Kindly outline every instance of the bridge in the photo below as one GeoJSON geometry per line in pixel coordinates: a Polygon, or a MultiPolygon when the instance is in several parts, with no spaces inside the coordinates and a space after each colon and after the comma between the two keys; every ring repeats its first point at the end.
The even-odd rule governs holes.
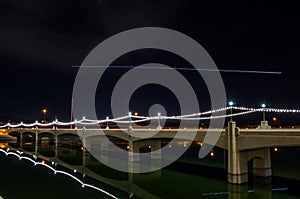
{"type": "MultiPolygon", "coordinates": [[[[216,144],[217,147],[222,148],[228,151],[228,182],[235,184],[241,184],[248,181],[248,161],[253,160],[253,172],[255,176],[266,177],[271,176],[271,167],[270,148],[274,147],[295,146],[300,146],[300,129],[271,129],[267,128],[255,129],[239,129],[234,121],[230,121],[227,128],[223,130],[216,144]]],[[[22,144],[26,138],[26,136],[35,135],[34,141],[37,149],[38,142],[45,137],[54,137],[56,148],[59,141],[59,136],[68,134],[77,135],[86,139],[93,138],[99,135],[99,130],[95,129],[78,130],[74,129],[36,129],[17,128],[13,129],[8,129],[8,134],[15,136],[17,132],[21,136],[18,138],[22,148],[22,144]]],[[[135,150],[134,152],[139,153],[139,149],[144,146],[151,146],[151,152],[161,147],[161,139],[172,139],[176,136],[178,129],[163,129],[161,130],[149,139],[133,138],[123,133],[130,130],[126,129],[108,129],[104,131],[107,136],[118,138],[128,142],[129,148],[135,150]]],[[[197,133],[194,141],[204,142],[203,141],[207,133],[213,133],[214,129],[197,129],[197,133]]],[[[138,129],[137,132],[139,133],[152,135],[151,131],[157,131],[154,129],[138,129]]],[[[85,149],[95,147],[94,143],[89,142],[92,146],[84,146],[85,149]]],[[[191,129],[183,129],[184,133],[188,134],[191,133],[191,129]]]]}
{"type": "MultiPolygon", "coordinates": [[[[270,152],[270,148],[275,147],[300,146],[300,129],[273,129],[269,126],[267,121],[261,121],[259,128],[253,129],[242,129],[238,128],[235,122],[231,120],[228,123],[227,127],[223,129],[191,129],[187,128],[181,129],[164,129],[160,127],[157,129],[147,129],[137,128],[135,129],[130,126],[126,129],[111,129],[107,128],[102,130],[106,136],[122,140],[127,143],[127,150],[130,152],[126,161],[130,162],[134,162],[138,159],[137,155],[142,147],[149,146],[150,151],[155,151],[162,148],[162,140],[167,139],[174,139],[179,131],[187,137],[193,132],[197,132],[193,141],[204,142],[206,135],[212,134],[217,131],[221,131],[220,137],[214,146],[227,150],[228,154],[227,166],[228,182],[234,184],[242,184],[248,182],[248,162],[253,159],[253,175],[261,177],[270,177],[272,172],[270,152]],[[133,132],[135,136],[131,136],[133,132]]],[[[35,144],[36,151],[39,143],[43,138],[54,139],[56,149],[59,142],[60,136],[69,134],[74,135],[78,135],[82,141],[84,151],[91,150],[96,147],[103,151],[107,150],[107,146],[100,145],[96,137],[100,135],[99,129],[84,128],[78,129],[73,129],[57,128],[58,122],[54,122],[49,124],[41,124],[42,128],[37,128],[37,123],[27,125],[23,124],[14,125],[8,124],[1,127],[6,128],[7,134],[17,137],[21,147],[26,137],[30,136],[35,144]],[[53,128],[45,128],[50,125],[53,128]]],[[[246,114],[257,111],[262,111],[262,109],[247,109],[243,108],[242,110],[246,110],[246,114]]],[[[153,158],[163,160],[162,153],[153,158]]],[[[97,124],[107,122],[107,120],[94,122],[93,124],[97,124]]],[[[231,117],[241,113],[226,115],[226,117],[231,117]]],[[[105,152],[98,155],[103,157],[107,155],[105,152]]],[[[298,110],[290,110],[289,112],[298,112],[298,110]]],[[[87,125],[87,123],[78,121],[83,125],[87,125]]],[[[137,119],[146,120],[142,116],[137,119]]],[[[159,116],[154,119],[161,119],[159,116]]],[[[279,110],[279,112],[288,112],[279,110]]],[[[68,125],[71,123],[67,123],[63,125],[68,125]]],[[[132,120],[127,123],[131,124],[132,120]]]]}

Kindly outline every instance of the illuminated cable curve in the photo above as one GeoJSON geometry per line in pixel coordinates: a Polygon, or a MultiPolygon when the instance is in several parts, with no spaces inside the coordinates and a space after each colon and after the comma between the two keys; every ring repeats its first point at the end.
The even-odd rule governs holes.
{"type": "Polygon", "coordinates": [[[59,170],[57,170],[53,168],[47,164],[39,162],[37,162],[34,160],[30,158],[25,156],[20,156],[24,153],[23,152],[17,151],[17,153],[13,152],[9,152],[10,149],[8,147],[7,151],[0,149],[0,151],[6,155],[6,156],[11,155],[16,156],[20,160],[25,159],[23,160],[27,160],[31,162],[36,166],[36,165],[40,165],[45,167],[49,169],[55,173],[53,174],[62,174],[67,176],[71,178],[81,184],[82,187],[88,187],[98,191],[114,199],[118,199],[119,198],[110,193],[100,188],[90,184],[86,184],[76,177],[66,172],[59,170]]]}
{"type": "Polygon", "coordinates": [[[178,116],[154,116],[150,117],[129,115],[116,118],[112,119],[97,120],[93,120],[84,118],[81,120],[77,120],[70,122],[60,122],[56,120],[50,123],[41,123],[37,122],[29,124],[26,124],[22,122],[18,124],[12,124],[8,123],[4,125],[0,126],[0,128],[5,128],[12,127],[10,128],[27,127],[36,127],[63,126],[74,125],[78,124],[83,125],[96,125],[109,122],[113,122],[123,124],[128,124],[148,121],[153,120],[167,119],[176,120],[204,120],[224,118],[243,115],[252,113],[257,112],[261,112],[265,111],[265,112],[288,113],[300,113],[300,110],[294,109],[287,109],[265,108],[258,108],[236,107],[227,107],[213,110],[200,113],[196,113],[178,116]],[[227,114],[217,116],[199,117],[199,116],[211,114],[229,110],[230,109],[239,110],[245,112],[236,113],[227,115],[227,114]],[[138,120],[125,120],[130,118],[131,119],[133,118],[138,120]]]}

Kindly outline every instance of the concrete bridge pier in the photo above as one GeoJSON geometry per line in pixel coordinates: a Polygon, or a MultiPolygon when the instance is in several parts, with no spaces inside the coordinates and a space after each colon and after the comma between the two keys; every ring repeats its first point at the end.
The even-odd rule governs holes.
{"type": "Polygon", "coordinates": [[[100,145],[101,143],[100,148],[100,156],[101,160],[105,162],[109,162],[109,149],[110,151],[109,144],[109,140],[105,139],[102,139],[100,145]]]}
{"type": "Polygon", "coordinates": [[[87,140],[86,133],[85,128],[81,136],[82,146],[82,163],[83,167],[85,167],[87,162],[91,159],[91,155],[89,151],[91,146],[90,147],[90,143],[87,140]]]}
{"type": "Polygon", "coordinates": [[[38,137],[38,133],[36,129],[35,134],[35,154],[37,157],[38,151],[38,141],[39,143],[38,137]]]}
{"type": "Polygon", "coordinates": [[[228,142],[228,182],[234,184],[242,184],[248,182],[248,161],[253,160],[253,175],[259,177],[269,177],[272,175],[271,168],[271,163],[270,148],[255,149],[244,151],[239,150],[239,146],[238,139],[240,135],[239,130],[236,126],[236,124],[233,120],[228,123],[228,128],[226,129],[228,142]]]}
{"type": "Polygon", "coordinates": [[[161,140],[159,139],[151,139],[153,140],[135,141],[129,141],[129,150],[128,157],[129,169],[130,169],[136,173],[138,171],[142,168],[146,168],[150,169],[157,168],[161,166],[162,157],[161,152],[159,149],[161,148],[161,140]],[[151,154],[150,156],[149,152],[140,154],[140,149],[143,147],[147,147],[151,150],[151,154]],[[142,161],[141,157],[145,159],[142,161]]]}
{"type": "MultiPolygon", "coordinates": [[[[152,141],[150,147],[151,145],[151,165],[153,169],[158,168],[156,167],[161,167],[162,163],[162,154],[160,148],[161,150],[161,141],[159,138],[158,140],[154,140],[152,141]]],[[[161,170],[158,171],[161,172],[161,170]]]]}
{"type": "Polygon", "coordinates": [[[54,148],[55,154],[55,161],[57,159],[58,151],[58,141],[59,143],[58,138],[57,132],[55,135],[55,150],[54,148]]]}
{"type": "Polygon", "coordinates": [[[156,180],[161,178],[161,171],[160,169],[158,170],[146,173],[137,173],[138,171],[142,171],[145,169],[156,169],[160,167],[161,167],[161,163],[162,159],[161,151],[159,150],[161,147],[161,140],[159,139],[151,139],[153,140],[135,141],[129,141],[129,148],[128,163],[129,169],[128,178],[130,182],[137,182],[142,181],[142,182],[156,180]],[[147,148],[151,150],[151,154],[150,156],[149,152],[145,153],[140,153],[140,149],[143,147],[149,147],[147,148]]]}
{"type": "Polygon", "coordinates": [[[270,177],[272,174],[271,167],[271,163],[270,148],[267,148],[258,150],[259,152],[259,154],[257,154],[258,158],[254,158],[253,161],[253,175],[259,177],[270,177]]]}
{"type": "Polygon", "coordinates": [[[82,153],[82,164],[83,168],[85,168],[88,162],[89,160],[90,162],[91,156],[92,155],[88,152],[89,151],[85,149],[87,148],[83,148],[82,153]]]}
{"type": "Polygon", "coordinates": [[[228,124],[228,128],[226,129],[227,133],[228,141],[228,182],[234,184],[242,184],[246,182],[248,182],[248,174],[247,161],[245,158],[237,148],[237,142],[236,137],[237,137],[239,133],[239,129],[236,127],[236,123],[234,121],[230,121],[228,124]]]}
{"type": "Polygon", "coordinates": [[[20,132],[20,143],[19,144],[21,149],[23,146],[23,134],[24,133],[20,132]]]}
{"type": "Polygon", "coordinates": [[[129,173],[134,173],[134,171],[138,171],[139,170],[140,158],[139,151],[140,147],[139,146],[136,142],[132,141],[129,141],[129,145],[128,160],[129,173]]]}
{"type": "Polygon", "coordinates": [[[109,157],[109,151],[111,150],[110,145],[110,141],[101,136],[96,136],[98,137],[88,137],[84,140],[81,141],[83,141],[84,149],[89,150],[92,155],[95,158],[99,160],[101,160],[101,162],[109,162],[109,158],[113,158],[114,157],[109,157]]]}

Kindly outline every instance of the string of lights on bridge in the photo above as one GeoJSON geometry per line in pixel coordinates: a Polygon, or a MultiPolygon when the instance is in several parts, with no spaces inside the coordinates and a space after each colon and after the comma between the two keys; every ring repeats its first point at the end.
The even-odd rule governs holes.
{"type": "MultiPolygon", "coordinates": [[[[32,156],[35,158],[33,159],[31,158],[23,155],[23,152],[18,151],[14,152],[7,148],[7,151],[3,150],[5,149],[0,149],[0,153],[1,152],[7,156],[9,155],[17,157],[20,160],[26,160],[32,163],[36,166],[39,165],[47,168],[52,171],[53,171],[54,174],[61,174],[69,177],[81,184],[82,188],[87,187],[93,189],[102,193],[114,199],[118,199],[117,197],[110,193],[100,188],[90,184],[85,183],[79,179],[75,176],[67,172],[61,170],[57,170],[49,165],[44,162],[46,161],[40,161],[42,162],[36,161],[36,156],[32,156]]],[[[53,165],[56,163],[52,162],[52,166],[53,165]]],[[[78,171],[74,170],[74,174],[75,173],[78,171]]]]}
{"type": "Polygon", "coordinates": [[[81,126],[90,125],[97,125],[111,122],[123,124],[129,124],[136,123],[145,122],[153,120],[183,120],[188,121],[197,120],[201,121],[202,120],[208,120],[224,118],[233,117],[250,114],[252,113],[259,112],[285,113],[300,113],[300,110],[296,109],[284,109],[270,108],[266,108],[265,105],[259,108],[236,107],[231,105],[227,107],[209,111],[197,113],[183,115],[177,116],[162,116],[159,112],[157,116],[148,117],[146,116],[141,116],[133,115],[129,111],[128,115],[111,119],[108,117],[102,120],[96,120],[88,119],[84,117],[80,120],[75,120],[71,122],[61,122],[57,120],[49,123],[42,123],[37,121],[33,123],[27,124],[22,122],[15,124],[8,123],[4,125],[0,125],[0,128],[18,128],[25,127],[29,128],[38,127],[63,126],[76,125],[83,125],[81,126]],[[226,110],[231,110],[231,114],[226,114],[226,110]],[[241,111],[237,113],[232,113],[232,110],[241,111]],[[222,115],[214,115],[221,112],[225,113],[222,115]]]}

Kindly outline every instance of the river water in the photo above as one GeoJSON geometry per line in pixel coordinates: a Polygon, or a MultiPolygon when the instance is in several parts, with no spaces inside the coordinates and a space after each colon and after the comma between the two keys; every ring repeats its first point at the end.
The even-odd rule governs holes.
{"type": "MultiPolygon", "coordinates": [[[[242,185],[231,185],[226,182],[226,169],[227,165],[226,160],[227,156],[226,152],[219,148],[215,148],[212,154],[203,159],[197,159],[197,153],[200,148],[199,143],[193,143],[184,155],[178,160],[162,170],[144,174],[130,174],[114,170],[103,165],[89,155],[83,166],[83,158],[82,145],[77,137],[70,136],[66,142],[61,142],[55,153],[53,142],[40,142],[38,150],[36,152],[33,142],[29,140],[23,144],[21,149],[19,143],[11,144],[5,143],[0,143],[0,171],[1,175],[0,188],[0,196],[6,199],[33,198],[57,198],[79,198],[152,198],[150,199],[161,198],[171,199],[176,198],[247,198],[300,198],[300,174],[299,170],[300,166],[300,147],[278,148],[276,152],[272,147],[271,149],[272,163],[272,170],[273,174],[272,178],[254,178],[249,171],[249,183],[242,185]],[[29,158],[38,163],[37,165],[25,158],[20,160],[19,156],[25,157],[29,158]],[[55,174],[54,170],[64,172],[55,174]],[[7,155],[8,148],[11,153],[7,155]],[[87,187],[90,185],[94,186],[94,188],[87,187]],[[81,184],[85,184],[84,188],[81,184]],[[49,169],[50,166],[53,170],[49,169]]],[[[249,165],[251,171],[251,161],[249,165]]]]}

